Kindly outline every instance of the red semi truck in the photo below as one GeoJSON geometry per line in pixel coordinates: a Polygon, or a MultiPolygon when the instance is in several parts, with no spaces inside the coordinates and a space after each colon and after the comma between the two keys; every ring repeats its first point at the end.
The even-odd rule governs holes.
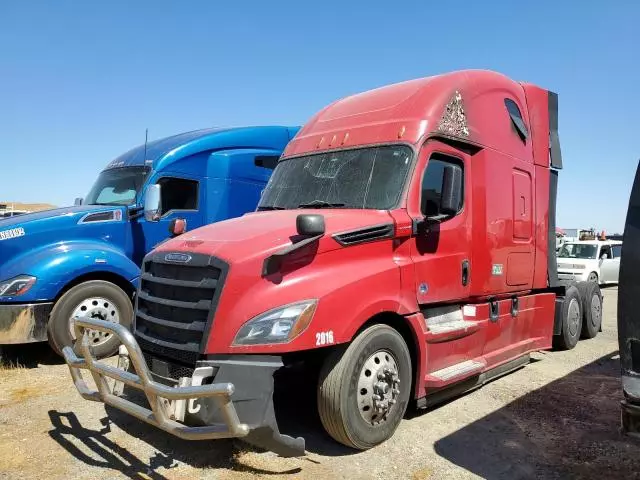
{"type": "Polygon", "coordinates": [[[410,402],[426,408],[528,363],[530,352],[553,347],[573,348],[580,337],[595,337],[601,325],[601,298],[597,284],[560,286],[557,279],[555,251],[555,212],[557,170],[561,168],[556,93],[488,71],[461,71],[396,84],[341,99],[316,114],[289,143],[264,192],[257,212],[197,229],[166,241],[144,259],[133,331],[95,319],[76,318],[77,344],[63,351],[76,385],[85,398],[109,404],[184,439],[239,437],[287,456],[304,453],[304,439],[280,434],[275,418],[272,395],[278,372],[298,362],[321,363],[317,373],[317,406],[323,426],[335,440],[355,449],[368,449],[392,437],[410,402]],[[119,370],[95,360],[82,332],[93,328],[117,335],[122,342],[119,370]],[[148,406],[112,390],[105,378],[144,392],[148,406]],[[90,369],[99,390],[89,390],[80,372],[90,369]]]}

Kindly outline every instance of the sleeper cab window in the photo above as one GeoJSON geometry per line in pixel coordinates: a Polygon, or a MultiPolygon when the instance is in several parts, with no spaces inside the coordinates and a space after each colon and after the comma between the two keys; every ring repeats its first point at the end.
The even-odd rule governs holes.
{"type": "Polygon", "coordinates": [[[440,221],[448,219],[455,216],[461,212],[464,204],[464,179],[463,164],[459,159],[442,154],[435,153],[429,158],[426,170],[423,175],[421,191],[421,212],[427,218],[440,221]]]}
{"type": "Polygon", "coordinates": [[[504,101],[507,111],[510,117],[513,129],[523,142],[525,144],[529,135],[528,130],[521,114],[520,110],[515,102],[511,99],[506,98],[504,101]]]}
{"type": "Polygon", "coordinates": [[[280,157],[271,155],[259,155],[255,157],[254,162],[255,166],[256,166],[272,170],[276,167],[279,161],[280,157]]]}
{"type": "Polygon", "coordinates": [[[161,187],[162,216],[172,211],[181,210],[198,210],[198,181],[171,177],[166,177],[161,179],[157,182],[161,187]]]}

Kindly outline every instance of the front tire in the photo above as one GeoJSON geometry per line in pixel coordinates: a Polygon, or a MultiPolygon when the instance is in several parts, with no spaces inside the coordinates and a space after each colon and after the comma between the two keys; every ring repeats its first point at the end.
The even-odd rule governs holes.
{"type": "MultiPolygon", "coordinates": [[[[100,280],[92,280],[77,285],[68,290],[55,304],[50,315],[48,326],[48,337],[50,345],[60,356],[64,346],[72,346],[75,340],[75,333],[72,327],[71,318],[75,316],[86,316],[121,324],[129,328],[133,317],[133,307],[129,296],[115,284],[100,280]]],[[[120,343],[116,336],[90,330],[88,334],[92,344],[94,355],[98,358],[108,357],[116,353],[120,343]]]]}
{"type": "Polygon", "coordinates": [[[333,352],[325,361],[320,373],[317,395],[318,409],[322,423],[327,433],[337,441],[349,447],[360,450],[369,449],[389,439],[394,433],[405,413],[411,393],[412,375],[411,357],[407,346],[401,335],[390,326],[378,324],[368,328],[358,335],[346,349],[340,348],[333,352]]]}

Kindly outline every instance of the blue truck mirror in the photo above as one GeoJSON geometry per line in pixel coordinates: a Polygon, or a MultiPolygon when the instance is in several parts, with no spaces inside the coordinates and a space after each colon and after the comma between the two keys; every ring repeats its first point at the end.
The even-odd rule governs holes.
{"type": "Polygon", "coordinates": [[[76,197],[74,201],[74,204],[75,206],[79,206],[83,204],[83,198],[79,197],[76,197]]]}
{"type": "Polygon", "coordinates": [[[145,194],[144,203],[144,216],[147,221],[156,222],[160,219],[161,213],[161,186],[158,184],[153,184],[148,187],[145,194]]]}

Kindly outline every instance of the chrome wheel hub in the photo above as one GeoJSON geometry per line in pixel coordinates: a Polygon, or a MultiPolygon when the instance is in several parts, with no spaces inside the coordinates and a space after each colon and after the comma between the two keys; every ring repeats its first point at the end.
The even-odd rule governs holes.
{"type": "MultiPolygon", "coordinates": [[[[73,317],[82,317],[95,318],[115,323],[119,323],[119,310],[111,300],[100,297],[91,297],[84,300],[74,308],[73,312],[69,321],[69,327],[72,339],[76,339],[73,321],[73,317]]],[[[95,330],[87,330],[87,335],[92,346],[98,346],[103,344],[111,338],[111,334],[95,330]]]]}
{"type": "Polygon", "coordinates": [[[598,295],[594,295],[591,300],[591,304],[592,320],[593,325],[599,325],[601,318],[601,304],[600,299],[598,295]]]}
{"type": "Polygon", "coordinates": [[[391,353],[386,350],[379,350],[370,356],[365,362],[360,373],[358,383],[357,401],[360,414],[365,421],[373,425],[377,425],[384,422],[395,405],[400,394],[400,382],[397,364],[391,353]]]}
{"type": "Polygon", "coordinates": [[[568,329],[571,336],[575,336],[578,332],[580,321],[580,307],[578,302],[575,298],[570,301],[568,309],[568,329]]]}

